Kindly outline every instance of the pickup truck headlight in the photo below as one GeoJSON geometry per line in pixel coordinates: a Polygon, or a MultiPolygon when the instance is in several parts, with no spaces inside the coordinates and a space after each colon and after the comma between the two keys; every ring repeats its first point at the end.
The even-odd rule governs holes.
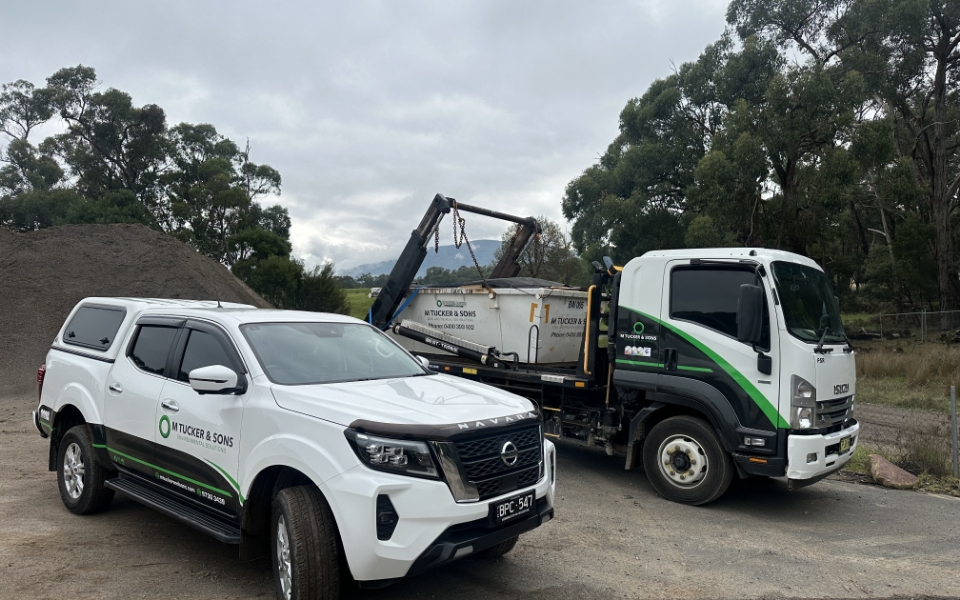
{"type": "Polygon", "coordinates": [[[405,475],[435,479],[439,479],[439,473],[426,442],[387,438],[361,433],[351,429],[346,429],[345,434],[348,440],[362,462],[367,466],[374,469],[405,475]]]}
{"type": "Polygon", "coordinates": [[[815,387],[803,378],[796,375],[791,375],[791,426],[795,429],[809,429],[813,427],[814,423],[816,403],[816,391],[815,387]]]}

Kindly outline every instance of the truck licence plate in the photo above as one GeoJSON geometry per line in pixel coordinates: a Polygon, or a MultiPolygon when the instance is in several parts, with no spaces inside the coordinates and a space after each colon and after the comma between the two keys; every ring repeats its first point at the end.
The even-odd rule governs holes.
{"type": "Polygon", "coordinates": [[[493,524],[497,525],[514,520],[531,512],[535,505],[535,493],[531,491],[520,495],[491,503],[490,508],[490,517],[493,524]]]}
{"type": "Polygon", "coordinates": [[[840,440],[839,449],[840,454],[847,452],[850,448],[851,441],[851,437],[847,436],[840,440]]]}

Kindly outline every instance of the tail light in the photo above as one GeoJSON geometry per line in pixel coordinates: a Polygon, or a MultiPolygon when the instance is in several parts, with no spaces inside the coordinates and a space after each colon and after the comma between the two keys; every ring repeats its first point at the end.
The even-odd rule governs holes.
{"type": "Polygon", "coordinates": [[[42,389],[44,381],[46,369],[43,363],[39,368],[37,373],[38,393],[38,402],[40,401],[42,394],[42,389]]]}

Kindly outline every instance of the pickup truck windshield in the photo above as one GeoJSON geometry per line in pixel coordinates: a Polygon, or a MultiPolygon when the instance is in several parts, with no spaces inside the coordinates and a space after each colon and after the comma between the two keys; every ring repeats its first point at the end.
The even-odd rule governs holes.
{"type": "Polygon", "coordinates": [[[241,331],[251,346],[260,364],[272,382],[285,385],[303,385],[401,377],[429,374],[419,363],[387,337],[368,325],[345,323],[264,323],[242,325],[241,331]]]}
{"type": "Polygon", "coordinates": [[[775,261],[772,265],[774,276],[788,331],[794,336],[806,342],[817,343],[822,339],[826,343],[838,343],[847,341],[845,335],[833,292],[825,275],[822,271],[804,265],[779,261],[775,261]]]}

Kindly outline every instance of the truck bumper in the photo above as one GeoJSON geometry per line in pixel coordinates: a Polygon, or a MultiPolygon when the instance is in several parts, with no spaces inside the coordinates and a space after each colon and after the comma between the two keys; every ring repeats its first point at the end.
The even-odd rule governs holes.
{"type": "Polygon", "coordinates": [[[851,458],[858,442],[860,424],[851,418],[852,424],[837,432],[820,435],[811,435],[789,434],[787,441],[787,452],[788,458],[787,475],[792,487],[813,483],[842,468],[851,458]],[[848,440],[849,448],[841,452],[840,447],[843,440],[848,440]]]}
{"type": "Polygon", "coordinates": [[[543,477],[533,486],[519,489],[496,498],[472,503],[457,503],[444,481],[424,480],[378,472],[359,466],[341,474],[320,486],[333,511],[338,524],[345,554],[352,576],[365,588],[384,587],[403,577],[417,574],[478,552],[536,527],[553,517],[556,457],[553,443],[544,441],[543,477]],[[536,505],[522,520],[492,528],[487,522],[491,503],[531,490],[535,491],[536,505]],[[378,540],[376,527],[377,499],[380,494],[387,495],[398,517],[396,528],[389,540],[378,540]]]}

